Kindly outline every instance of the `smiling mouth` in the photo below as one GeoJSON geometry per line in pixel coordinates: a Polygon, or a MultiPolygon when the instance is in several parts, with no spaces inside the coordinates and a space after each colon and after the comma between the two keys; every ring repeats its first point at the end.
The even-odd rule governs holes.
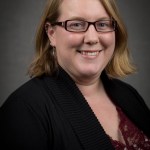
{"type": "Polygon", "coordinates": [[[85,56],[97,56],[100,52],[102,50],[96,51],[88,51],[84,50],[86,51],[82,50],[83,51],[78,50],[79,53],[85,56]]]}

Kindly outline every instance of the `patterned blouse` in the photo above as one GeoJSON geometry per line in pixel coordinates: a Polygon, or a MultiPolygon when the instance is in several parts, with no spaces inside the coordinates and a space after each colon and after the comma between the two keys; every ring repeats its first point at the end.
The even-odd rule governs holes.
{"type": "Polygon", "coordinates": [[[125,143],[125,144],[121,142],[114,140],[111,138],[111,141],[116,150],[150,150],[150,139],[132,123],[129,119],[122,111],[118,106],[117,108],[118,114],[120,119],[119,130],[120,130],[125,143]]]}

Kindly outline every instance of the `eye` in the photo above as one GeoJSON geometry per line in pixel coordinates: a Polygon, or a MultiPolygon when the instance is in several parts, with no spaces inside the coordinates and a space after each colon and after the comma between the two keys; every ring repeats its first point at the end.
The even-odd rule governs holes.
{"type": "Polygon", "coordinates": [[[75,22],[73,23],[69,26],[76,27],[82,27],[82,24],[78,22],[75,22]]]}
{"type": "Polygon", "coordinates": [[[98,23],[96,24],[98,28],[106,28],[111,26],[109,21],[98,21],[100,22],[96,22],[98,23]]]}
{"type": "Polygon", "coordinates": [[[78,30],[79,28],[79,30],[84,28],[85,26],[85,22],[81,21],[68,21],[67,27],[71,29],[72,29],[78,30]]]}

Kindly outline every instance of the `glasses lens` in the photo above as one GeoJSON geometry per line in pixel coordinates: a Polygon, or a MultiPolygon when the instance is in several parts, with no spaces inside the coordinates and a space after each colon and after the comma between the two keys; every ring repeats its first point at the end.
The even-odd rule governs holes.
{"type": "Polygon", "coordinates": [[[87,22],[78,20],[70,20],[68,21],[67,21],[66,25],[66,29],[69,31],[76,32],[80,32],[85,31],[88,25],[87,22]]]}
{"type": "Polygon", "coordinates": [[[108,32],[116,30],[115,29],[115,24],[113,20],[101,20],[96,22],[96,27],[97,31],[102,32],[108,32]]]}

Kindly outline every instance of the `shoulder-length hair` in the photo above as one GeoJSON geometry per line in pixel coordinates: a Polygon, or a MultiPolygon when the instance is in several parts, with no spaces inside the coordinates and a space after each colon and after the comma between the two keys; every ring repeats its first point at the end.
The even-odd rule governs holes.
{"type": "MultiPolygon", "coordinates": [[[[42,17],[37,31],[36,38],[36,46],[35,44],[36,50],[35,57],[29,69],[29,75],[33,77],[40,76],[44,74],[51,75],[58,69],[58,65],[57,62],[56,57],[53,52],[53,48],[50,44],[45,28],[45,25],[48,20],[51,23],[57,21],[57,20],[59,16],[59,8],[63,0],[48,0],[42,17]]],[[[134,72],[135,68],[131,61],[130,54],[129,56],[128,44],[127,46],[128,38],[127,31],[119,13],[115,0],[100,0],[107,12],[117,23],[117,28],[115,32],[116,40],[114,53],[112,58],[105,68],[106,73],[110,76],[113,77],[123,77],[134,72]]]]}

